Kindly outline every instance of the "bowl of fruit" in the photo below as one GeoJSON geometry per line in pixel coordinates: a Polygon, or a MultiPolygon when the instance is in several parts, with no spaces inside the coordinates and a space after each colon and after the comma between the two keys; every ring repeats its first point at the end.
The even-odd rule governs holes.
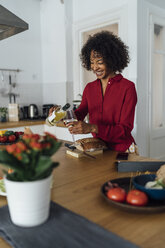
{"type": "Polygon", "coordinates": [[[12,144],[18,141],[20,137],[25,133],[23,132],[21,132],[9,130],[0,130],[0,145],[5,145],[12,144]]]}

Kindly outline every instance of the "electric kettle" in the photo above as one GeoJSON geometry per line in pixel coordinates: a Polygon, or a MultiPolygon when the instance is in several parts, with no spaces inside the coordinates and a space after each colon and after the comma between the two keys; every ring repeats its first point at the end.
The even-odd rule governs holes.
{"type": "Polygon", "coordinates": [[[28,108],[28,116],[31,120],[32,119],[38,118],[38,107],[34,104],[30,104],[28,108]]]}

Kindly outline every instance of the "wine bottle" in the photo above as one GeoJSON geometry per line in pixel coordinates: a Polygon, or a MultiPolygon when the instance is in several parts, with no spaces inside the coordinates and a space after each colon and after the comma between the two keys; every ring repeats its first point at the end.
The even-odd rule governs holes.
{"type": "Polygon", "coordinates": [[[59,106],[57,106],[55,110],[52,112],[51,116],[48,116],[46,120],[46,122],[49,126],[49,124],[52,126],[56,125],[56,123],[57,123],[63,119],[66,115],[66,113],[67,109],[71,106],[70,105],[69,103],[66,103],[63,107],[59,106]]]}

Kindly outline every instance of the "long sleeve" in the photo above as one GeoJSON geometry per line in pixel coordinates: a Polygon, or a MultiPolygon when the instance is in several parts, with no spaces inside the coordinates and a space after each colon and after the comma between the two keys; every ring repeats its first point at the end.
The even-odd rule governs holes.
{"type": "Polygon", "coordinates": [[[121,107],[121,112],[119,121],[116,123],[98,123],[98,134],[97,136],[104,140],[108,142],[115,143],[120,143],[128,139],[133,128],[134,118],[135,112],[135,108],[137,101],[137,96],[136,91],[134,86],[130,86],[132,87],[128,88],[125,94],[125,96],[122,108],[121,107]]]}
{"type": "Polygon", "coordinates": [[[83,121],[85,117],[88,113],[88,103],[86,93],[86,89],[85,87],[83,94],[81,103],[79,107],[77,107],[79,108],[75,110],[75,112],[77,119],[83,121]]]}
{"type": "Polygon", "coordinates": [[[78,120],[84,120],[85,116],[89,113],[89,120],[90,124],[94,124],[98,126],[98,133],[92,133],[93,136],[100,138],[105,141],[108,145],[110,149],[119,151],[123,151],[127,150],[134,140],[131,134],[133,128],[134,122],[135,108],[137,101],[137,96],[135,87],[134,83],[126,79],[120,74],[110,79],[107,85],[106,90],[103,97],[102,92],[101,84],[100,80],[96,80],[90,83],[88,83],[84,90],[83,95],[82,101],[79,107],[75,112],[78,120]]]}

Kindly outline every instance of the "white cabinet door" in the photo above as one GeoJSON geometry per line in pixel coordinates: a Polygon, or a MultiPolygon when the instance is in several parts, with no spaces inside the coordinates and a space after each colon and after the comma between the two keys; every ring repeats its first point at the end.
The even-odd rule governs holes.
{"type": "MultiPolygon", "coordinates": [[[[44,125],[31,125],[33,126],[28,126],[34,134],[35,133],[42,135],[44,134],[44,125]]],[[[12,128],[7,128],[7,130],[18,131],[22,131],[23,133],[25,128],[23,125],[22,127],[12,128]]]]}
{"type": "MultiPolygon", "coordinates": [[[[44,126],[45,131],[46,131],[54,135],[59,139],[68,141],[73,142],[73,140],[72,136],[68,130],[68,129],[64,127],[60,127],[52,126],[45,125],[45,128],[44,126]]],[[[83,138],[92,137],[92,134],[81,134],[83,135],[77,134],[79,135],[74,135],[75,140],[81,139],[83,138]]]]}

